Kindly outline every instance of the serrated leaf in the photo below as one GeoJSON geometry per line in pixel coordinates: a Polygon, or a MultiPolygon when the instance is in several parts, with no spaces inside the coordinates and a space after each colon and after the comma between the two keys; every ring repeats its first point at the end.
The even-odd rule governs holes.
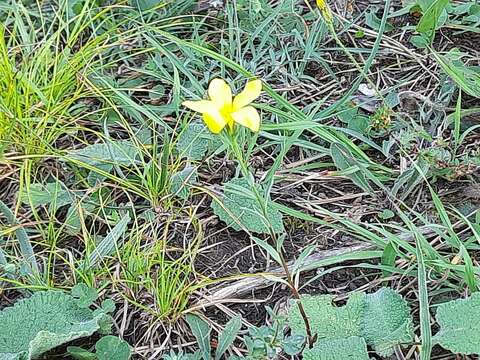
{"type": "Polygon", "coordinates": [[[101,338],[95,345],[96,353],[98,360],[128,360],[131,354],[131,350],[129,344],[125,341],[115,336],[110,335],[101,338]]]}
{"type": "Polygon", "coordinates": [[[344,338],[346,339],[321,340],[317,341],[312,349],[306,348],[303,352],[303,359],[306,360],[370,360],[368,355],[366,342],[362,337],[354,337],[344,338]]]}
{"type": "MultiPolygon", "coordinates": [[[[212,201],[211,207],[216,215],[229,226],[238,231],[242,230],[240,223],[251,232],[260,233],[270,233],[270,227],[276,234],[284,231],[281,213],[274,207],[269,199],[263,199],[266,203],[266,218],[264,215],[261,206],[250,188],[246,179],[240,178],[235,178],[224,184],[224,190],[220,205],[216,201],[212,201]]],[[[260,185],[256,185],[257,189],[261,195],[266,196],[260,185]]]]}
{"type": "Polygon", "coordinates": [[[433,341],[454,353],[469,355],[480,354],[480,293],[477,292],[472,294],[469,298],[450,301],[438,306],[436,315],[436,319],[440,327],[440,331],[433,337],[433,341]]]}
{"type": "Polygon", "coordinates": [[[233,343],[236,337],[242,326],[241,316],[236,316],[231,319],[225,326],[225,327],[221,334],[219,335],[217,348],[215,352],[215,358],[220,359],[221,357],[232,343],[233,343]]]}
{"type": "MultiPolygon", "coordinates": [[[[302,297],[301,301],[306,313],[309,318],[313,334],[317,334],[318,339],[326,338],[333,339],[348,338],[354,336],[362,336],[362,330],[363,316],[365,305],[365,293],[353,293],[348,300],[346,306],[337,307],[332,305],[333,296],[329,295],[321,295],[315,296],[307,295],[302,297]]],[[[293,334],[297,334],[306,335],[305,325],[296,301],[288,312],[289,324],[293,334]]]]}
{"type": "Polygon", "coordinates": [[[202,319],[198,316],[191,314],[186,314],[186,320],[190,327],[192,332],[196,339],[204,360],[211,358],[210,333],[211,330],[209,324],[202,319]]]}
{"type": "Polygon", "coordinates": [[[413,341],[413,330],[412,321],[409,308],[407,303],[401,296],[391,289],[387,288],[383,288],[374,293],[366,295],[366,305],[363,316],[362,335],[366,340],[367,344],[371,345],[379,355],[386,357],[392,355],[394,351],[394,346],[404,343],[408,343],[413,341]]]}

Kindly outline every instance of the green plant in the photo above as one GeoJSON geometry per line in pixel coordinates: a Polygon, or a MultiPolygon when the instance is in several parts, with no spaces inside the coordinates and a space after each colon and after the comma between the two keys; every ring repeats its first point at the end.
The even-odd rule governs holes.
{"type": "Polygon", "coordinates": [[[130,291],[127,297],[133,304],[145,310],[161,320],[176,321],[183,313],[187,309],[191,295],[198,288],[202,286],[202,281],[196,283],[194,277],[193,259],[195,259],[201,239],[200,233],[190,242],[189,246],[181,251],[169,247],[165,236],[160,237],[155,231],[150,231],[156,227],[153,222],[147,221],[144,225],[132,231],[130,238],[119,252],[119,259],[121,271],[120,280],[130,291]],[[152,307],[148,304],[143,304],[137,299],[145,290],[153,301],[152,307]],[[144,244],[143,240],[146,235],[151,236],[152,241],[144,244]]]}
{"type": "MultiPolygon", "coordinates": [[[[235,178],[223,184],[223,193],[220,199],[212,201],[211,205],[214,212],[220,219],[233,228],[238,231],[244,226],[247,230],[257,233],[268,233],[272,230],[277,233],[281,233],[284,230],[281,213],[272,205],[271,200],[265,198],[266,217],[265,216],[254,192],[250,190],[248,181],[242,178],[235,178]]],[[[255,185],[259,192],[265,197],[266,194],[260,185],[255,185]]]]}
{"type": "Polygon", "coordinates": [[[257,327],[253,326],[249,327],[248,334],[243,337],[244,342],[248,352],[246,358],[252,360],[258,360],[274,358],[278,353],[282,351],[291,356],[299,354],[305,346],[305,336],[297,334],[291,335],[286,335],[284,331],[286,323],[287,316],[275,314],[271,309],[267,308],[267,310],[271,318],[271,324],[257,327]]]}
{"type": "Polygon", "coordinates": [[[95,346],[95,353],[91,352],[79,347],[73,346],[67,347],[67,351],[74,359],[81,360],[126,360],[130,359],[131,351],[129,344],[125,341],[115,336],[107,335],[98,340],[95,346]]]}
{"type": "Polygon", "coordinates": [[[35,159],[32,155],[47,155],[55,151],[57,139],[66,134],[70,134],[78,128],[77,120],[85,109],[78,101],[92,95],[85,82],[95,64],[99,66],[98,57],[106,48],[107,34],[85,38],[83,30],[92,21],[87,10],[93,1],[85,1],[84,8],[75,16],[68,19],[68,1],[61,1],[57,13],[51,24],[37,22],[33,15],[19,2],[15,0],[12,4],[12,10],[0,28],[0,142],[1,148],[8,148],[35,159]]]}
{"type": "Polygon", "coordinates": [[[94,311],[90,310],[91,301],[85,301],[84,289],[77,287],[77,299],[73,296],[60,291],[49,291],[37,292],[30,297],[19,301],[12,306],[6,308],[0,312],[0,320],[2,324],[0,331],[0,359],[11,359],[26,360],[38,358],[42,354],[58,346],[78,338],[90,336],[96,332],[109,333],[111,326],[111,319],[107,312],[113,311],[111,302],[104,302],[103,307],[94,311]]]}
{"type": "Polygon", "coordinates": [[[183,351],[175,355],[174,351],[162,358],[165,360],[208,360],[213,359],[220,360],[229,347],[234,341],[242,325],[240,317],[234,317],[226,324],[223,331],[219,334],[218,341],[218,345],[216,349],[214,358],[211,355],[210,336],[211,330],[210,325],[204,320],[197,315],[187,314],[186,319],[198,343],[200,350],[192,354],[183,354],[183,351]]]}
{"type": "Polygon", "coordinates": [[[480,293],[476,292],[466,299],[460,299],[447,302],[442,304],[437,308],[436,315],[436,319],[440,327],[440,331],[432,338],[433,342],[438,344],[454,353],[459,353],[469,355],[480,354],[480,342],[478,338],[478,332],[480,313],[480,293]]]}
{"type": "MultiPolygon", "coordinates": [[[[331,303],[332,297],[327,295],[311,296],[306,296],[302,298],[305,310],[311,319],[312,330],[319,337],[313,348],[303,350],[303,356],[307,359],[331,360],[350,359],[369,359],[367,351],[367,345],[372,346],[376,353],[382,356],[392,355],[394,346],[403,344],[407,345],[413,342],[413,322],[407,303],[401,297],[392,290],[387,288],[383,288],[372,294],[353,293],[344,307],[333,307],[331,303]]],[[[480,350],[476,336],[478,324],[480,297],[477,292],[468,298],[448,301],[438,306],[436,319],[441,329],[431,337],[431,345],[437,344],[457,354],[478,354],[480,350]]],[[[304,324],[295,303],[289,311],[288,323],[293,333],[305,334],[304,324]]],[[[424,357],[429,358],[429,352],[422,351],[424,357]]],[[[430,330],[430,323],[425,324],[430,330]]]]}
{"type": "MultiPolygon", "coordinates": [[[[356,293],[351,295],[346,305],[342,307],[335,307],[331,306],[332,297],[327,295],[303,297],[301,301],[311,321],[313,333],[319,338],[313,349],[306,352],[318,353],[318,347],[326,346],[332,340],[343,340],[359,346],[354,352],[359,352],[361,348],[365,348],[365,344],[371,345],[377,353],[383,356],[390,356],[393,352],[393,347],[398,344],[407,343],[413,341],[413,329],[410,311],[406,302],[391,289],[383,288],[373,294],[356,293]],[[357,339],[363,339],[364,343],[357,339]]],[[[294,334],[305,334],[305,330],[297,303],[295,303],[289,312],[289,324],[294,334]]]]}

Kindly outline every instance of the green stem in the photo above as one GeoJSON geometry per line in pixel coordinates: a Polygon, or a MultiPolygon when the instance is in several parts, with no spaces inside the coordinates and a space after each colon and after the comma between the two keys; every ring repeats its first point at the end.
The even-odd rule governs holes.
{"type": "MultiPolygon", "coordinates": [[[[293,296],[297,301],[299,310],[305,324],[307,336],[307,340],[309,348],[312,348],[314,343],[316,340],[316,336],[312,334],[311,326],[309,320],[302,303],[301,302],[301,298],[290,271],[288,265],[283,247],[278,248],[277,243],[277,239],[275,233],[271,230],[271,237],[280,257],[280,264],[284,270],[287,282],[289,286],[293,296]]],[[[234,131],[228,135],[231,148],[240,165],[240,167],[242,174],[247,180],[261,208],[264,217],[268,222],[267,208],[262,196],[255,185],[253,178],[250,173],[247,161],[244,159],[243,154],[234,136],[234,131]]]]}

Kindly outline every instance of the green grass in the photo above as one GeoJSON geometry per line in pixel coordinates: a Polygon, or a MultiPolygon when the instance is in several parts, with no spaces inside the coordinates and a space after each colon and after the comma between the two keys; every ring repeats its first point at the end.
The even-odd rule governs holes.
{"type": "MultiPolygon", "coordinates": [[[[204,311],[197,302],[211,306],[233,318],[240,310],[229,303],[242,302],[247,315],[254,310],[248,302],[259,295],[249,292],[249,299],[232,298],[211,300],[210,295],[260,271],[269,284],[286,285],[294,298],[309,292],[331,292],[344,300],[353,286],[369,292],[386,285],[401,292],[417,316],[414,326],[422,347],[415,356],[429,360],[434,349],[431,326],[435,307],[447,299],[464,297],[479,290],[476,254],[480,247],[480,218],[477,199],[457,200],[463,189],[479,183],[480,152],[475,147],[479,126],[468,122],[477,113],[475,83],[467,81],[461,71],[476,72],[469,62],[448,64],[449,55],[432,49],[419,50],[399,37],[388,25],[396,15],[380,9],[375,27],[365,21],[365,14],[355,12],[351,21],[336,15],[333,27],[325,23],[318,10],[290,1],[227,1],[224,8],[203,13],[194,1],[164,1],[147,10],[146,1],[121,1],[113,5],[91,0],[71,2],[9,0],[0,6],[0,293],[5,297],[45,289],[67,289],[81,282],[97,288],[103,298],[112,297],[123,310],[116,314],[117,327],[141,355],[153,356],[150,345],[159,349],[158,358],[183,345],[191,351],[191,334],[184,325],[184,314],[204,311]],[[199,117],[180,106],[183,100],[205,98],[210,79],[223,77],[237,93],[248,79],[261,78],[264,92],[254,104],[262,115],[261,132],[254,134],[240,127],[234,136],[209,134],[199,117]],[[257,202],[245,209],[228,209],[223,203],[225,184],[235,178],[245,178],[247,186],[230,187],[237,199],[257,202]],[[303,263],[318,252],[356,245],[356,240],[370,247],[303,263]],[[269,231],[253,233],[246,214],[254,212],[269,231]],[[284,231],[276,234],[269,212],[282,213],[284,231]],[[213,200],[233,221],[235,231],[210,207],[213,200]],[[287,274],[269,271],[290,261],[294,265],[287,274]],[[425,53],[440,64],[424,70],[425,53]],[[411,111],[403,103],[413,93],[417,108],[411,111]],[[374,84],[371,98],[358,90],[374,84]],[[337,273],[347,278],[342,283],[336,280],[337,273]]],[[[206,310],[211,327],[219,332],[224,318],[206,310]]],[[[437,32],[434,47],[442,50],[446,38],[437,32]]],[[[444,26],[455,32],[459,24],[446,22],[444,26]]],[[[450,16],[449,21],[460,21],[463,13],[450,16]]],[[[276,299],[267,301],[267,305],[277,306],[276,299]]],[[[248,318],[243,323],[253,322],[265,320],[248,318]]],[[[414,34],[412,26],[401,31],[414,34]]]]}

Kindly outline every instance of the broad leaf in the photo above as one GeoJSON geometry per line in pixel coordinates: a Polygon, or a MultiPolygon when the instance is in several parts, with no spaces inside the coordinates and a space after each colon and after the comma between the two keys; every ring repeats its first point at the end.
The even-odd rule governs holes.
{"type": "Polygon", "coordinates": [[[84,263],[87,268],[92,268],[98,265],[102,260],[104,258],[111,255],[115,250],[120,247],[119,240],[126,230],[128,224],[131,218],[128,213],[123,216],[123,217],[108,234],[97,246],[89,255],[84,263]]]}
{"type": "Polygon", "coordinates": [[[192,160],[201,160],[209,150],[214,151],[221,145],[221,141],[216,138],[212,138],[212,136],[204,125],[200,123],[189,123],[186,127],[179,135],[176,144],[176,148],[182,157],[186,157],[192,160]]]}
{"type": "MultiPolygon", "coordinates": [[[[445,8],[449,2],[449,0],[434,0],[424,13],[417,26],[416,29],[419,33],[429,33],[435,31],[439,22],[440,17],[442,14],[445,8]]],[[[428,36],[431,38],[434,36],[430,35],[428,36]]]]}
{"type": "Polygon", "coordinates": [[[312,349],[306,348],[303,353],[303,359],[306,360],[370,360],[367,350],[367,346],[363,338],[356,336],[343,339],[323,340],[317,341],[312,349]]]}
{"type": "Polygon", "coordinates": [[[108,316],[102,312],[95,313],[88,309],[79,307],[74,297],[59,291],[45,291],[36,293],[29,298],[18,301],[14,306],[5,308],[0,314],[0,359],[7,359],[28,360],[38,357],[42,354],[58,346],[78,338],[90,336],[101,328],[101,322],[108,316]]]}
{"type": "Polygon", "coordinates": [[[74,286],[71,291],[71,295],[75,298],[78,306],[82,308],[87,308],[91,305],[96,301],[98,297],[98,293],[96,289],[89,286],[83,283],[81,283],[74,286]]]}
{"type": "Polygon", "coordinates": [[[95,344],[96,353],[98,360],[128,360],[131,354],[131,350],[129,344],[125,341],[115,336],[108,335],[102,338],[95,344]]]}
{"type": "Polygon", "coordinates": [[[195,167],[187,166],[184,169],[172,175],[171,180],[171,192],[183,200],[187,200],[189,196],[190,192],[189,185],[194,184],[197,179],[197,172],[195,167]]]}
{"type": "Polygon", "coordinates": [[[465,354],[467,355],[480,354],[480,293],[477,292],[472,294],[469,298],[450,301],[438,306],[436,315],[436,319],[440,327],[440,331],[432,338],[435,342],[454,353],[465,354]]]}
{"type": "Polygon", "coordinates": [[[61,207],[72,203],[74,197],[73,195],[62,182],[57,180],[57,181],[44,184],[37,183],[29,185],[27,192],[22,192],[21,201],[25,204],[30,204],[34,207],[45,205],[50,205],[51,211],[55,211],[61,207]]]}
{"type": "Polygon", "coordinates": [[[394,351],[394,346],[404,343],[409,343],[413,341],[413,331],[412,320],[410,314],[410,310],[406,302],[401,296],[391,289],[386,288],[382,288],[375,293],[366,295],[366,306],[364,316],[362,334],[368,344],[373,346],[377,354],[386,357],[392,355],[394,351]]]}
{"type": "Polygon", "coordinates": [[[235,339],[242,326],[241,316],[236,316],[231,319],[226,325],[222,333],[219,335],[217,348],[215,352],[215,358],[219,360],[225,352],[235,339]]]}
{"type": "Polygon", "coordinates": [[[247,229],[252,232],[261,233],[270,233],[270,227],[274,232],[279,233],[283,231],[283,225],[281,213],[273,207],[271,200],[269,200],[260,185],[255,185],[258,191],[264,198],[259,200],[264,203],[262,205],[249,187],[247,180],[240,178],[235,178],[224,184],[224,192],[221,200],[221,204],[214,200],[211,206],[215,214],[228,225],[238,231],[242,229],[241,223],[247,229]],[[266,207],[266,215],[264,214],[263,207],[266,207]]]}
{"type": "MultiPolygon", "coordinates": [[[[309,318],[313,334],[316,334],[318,338],[335,339],[348,338],[354,336],[361,336],[362,330],[363,315],[365,306],[365,294],[361,293],[353,293],[345,306],[337,307],[332,305],[333,296],[327,295],[312,296],[308,295],[304,296],[301,301],[306,312],[309,318]]],[[[299,334],[306,335],[305,325],[296,302],[295,302],[289,312],[289,323],[293,334],[299,334]]]]}
{"type": "Polygon", "coordinates": [[[186,320],[190,327],[192,332],[196,339],[204,360],[211,358],[210,333],[210,328],[209,324],[199,317],[195,315],[191,314],[186,314],[186,320]]]}
{"type": "Polygon", "coordinates": [[[445,55],[441,55],[432,50],[432,54],[445,72],[451,77],[460,88],[468,94],[474,97],[480,97],[480,72],[478,68],[465,65],[461,60],[463,54],[458,51],[458,49],[453,49],[445,55]]]}
{"type": "MultiPolygon", "coordinates": [[[[127,140],[120,141],[111,141],[104,143],[89,145],[79,150],[72,151],[70,154],[70,158],[81,162],[103,171],[110,172],[115,165],[129,166],[133,165],[139,160],[140,152],[133,143],[127,140]]],[[[100,176],[99,173],[94,176],[100,176]]]]}

